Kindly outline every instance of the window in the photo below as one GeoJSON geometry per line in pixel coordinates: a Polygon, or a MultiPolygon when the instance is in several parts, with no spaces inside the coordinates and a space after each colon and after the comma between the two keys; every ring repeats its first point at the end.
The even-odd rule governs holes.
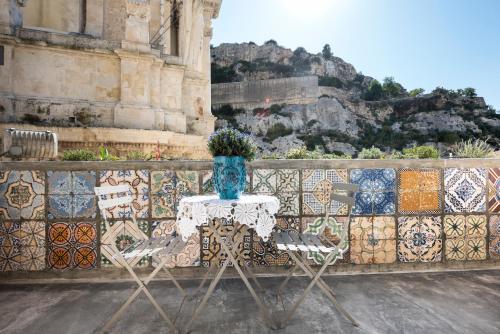
{"type": "Polygon", "coordinates": [[[4,46],[0,45],[0,66],[4,65],[4,46]]]}

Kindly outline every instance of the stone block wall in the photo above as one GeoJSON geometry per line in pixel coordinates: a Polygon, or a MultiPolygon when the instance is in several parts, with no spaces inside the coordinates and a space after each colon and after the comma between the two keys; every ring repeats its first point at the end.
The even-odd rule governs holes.
{"type": "MultiPolygon", "coordinates": [[[[341,262],[359,268],[375,264],[391,268],[412,270],[416,264],[424,263],[430,267],[446,267],[459,263],[482,264],[487,263],[498,264],[500,260],[500,160],[496,159],[472,160],[440,160],[372,161],[368,160],[254,161],[248,168],[247,188],[249,192],[276,195],[281,202],[276,229],[316,233],[324,228],[328,237],[347,219],[347,208],[339,203],[332,203],[329,221],[323,219],[328,202],[324,191],[333,182],[349,182],[361,185],[349,223],[350,254],[341,262]]],[[[118,238],[117,244],[123,245],[151,236],[165,235],[174,232],[177,205],[181,197],[213,192],[211,181],[211,161],[172,161],[168,162],[80,162],[1,163],[0,171],[0,271],[76,271],[118,266],[101,245],[118,238]],[[119,208],[105,212],[112,224],[109,232],[101,222],[93,191],[96,185],[114,185],[128,183],[133,190],[133,205],[140,226],[133,226],[129,211],[119,208]]],[[[241,229],[245,236],[240,246],[240,259],[258,267],[287,265],[292,262],[287,255],[275,249],[272,242],[265,242],[245,229],[241,229]]],[[[223,261],[218,246],[208,232],[203,229],[201,235],[191,237],[182,255],[172,265],[179,267],[192,266],[208,266],[223,261]]],[[[132,264],[143,268],[155,265],[150,258],[144,258],[132,264]]],[[[312,263],[319,264],[323,261],[320,254],[307,254],[312,263]]]]}
{"type": "Polygon", "coordinates": [[[279,79],[250,81],[247,82],[212,84],[212,107],[217,108],[227,104],[237,108],[245,108],[249,109],[266,106],[266,99],[269,99],[269,104],[279,104],[283,103],[294,104],[302,104],[315,103],[319,95],[318,80],[317,76],[310,76],[306,77],[295,77],[279,79]]]}

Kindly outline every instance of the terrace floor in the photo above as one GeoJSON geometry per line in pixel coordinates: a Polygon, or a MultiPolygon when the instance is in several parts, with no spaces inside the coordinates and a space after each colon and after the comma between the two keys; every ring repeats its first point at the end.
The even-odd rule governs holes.
{"type": "MultiPolygon", "coordinates": [[[[340,275],[330,276],[325,279],[337,292],[339,300],[358,321],[362,327],[356,329],[336,311],[318,289],[314,289],[286,329],[274,331],[267,329],[259,318],[254,302],[240,280],[226,279],[218,286],[205,311],[195,324],[193,333],[415,333],[500,333],[500,270],[456,272],[352,275],[340,275]]],[[[109,317],[133,291],[132,283],[43,284],[21,285],[4,284],[0,283],[0,333],[95,333],[109,317]]],[[[129,309],[130,313],[115,325],[113,333],[166,333],[170,332],[142,293],[129,309]]],[[[180,300],[180,294],[169,281],[156,281],[151,284],[152,293],[170,314],[175,314],[177,304],[180,300]]],[[[288,291],[290,297],[297,296],[307,284],[306,279],[302,277],[291,280],[288,291]]],[[[269,288],[276,287],[282,279],[274,278],[261,278],[262,285],[269,288]]],[[[198,281],[183,281],[182,284],[193,291],[198,281]]],[[[268,301],[275,300],[268,295],[268,301]]]]}

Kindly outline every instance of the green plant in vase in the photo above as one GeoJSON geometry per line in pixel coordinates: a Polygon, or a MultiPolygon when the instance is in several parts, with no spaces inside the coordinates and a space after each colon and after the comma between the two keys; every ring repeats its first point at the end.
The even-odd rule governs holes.
{"type": "Polygon", "coordinates": [[[209,137],[208,144],[208,148],[214,159],[213,176],[212,180],[215,189],[221,199],[238,199],[241,195],[245,188],[246,176],[246,172],[245,161],[250,161],[254,159],[256,154],[257,148],[251,137],[234,129],[225,128],[215,132],[209,137]]]}

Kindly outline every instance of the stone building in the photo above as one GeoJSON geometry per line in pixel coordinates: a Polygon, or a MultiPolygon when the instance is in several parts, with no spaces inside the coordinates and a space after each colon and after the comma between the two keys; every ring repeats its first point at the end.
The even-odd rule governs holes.
{"type": "Polygon", "coordinates": [[[211,21],[218,16],[222,0],[0,0],[0,128],[47,129],[58,132],[61,148],[76,147],[96,148],[103,144],[116,154],[124,155],[129,150],[153,151],[159,146],[163,152],[171,156],[203,157],[206,153],[206,137],[213,130],[215,118],[211,115],[210,70],[210,42],[212,34],[211,21]]]}

